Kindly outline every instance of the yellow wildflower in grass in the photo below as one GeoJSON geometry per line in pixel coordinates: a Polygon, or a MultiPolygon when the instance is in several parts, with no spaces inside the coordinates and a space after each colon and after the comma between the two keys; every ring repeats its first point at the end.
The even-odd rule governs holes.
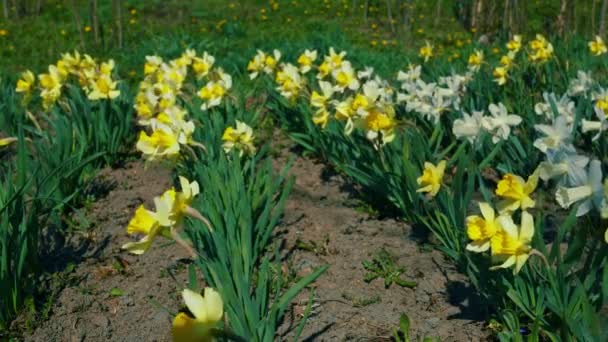
{"type": "Polygon", "coordinates": [[[33,73],[29,70],[25,70],[21,75],[21,78],[17,81],[16,88],[16,92],[28,94],[31,92],[35,83],[35,77],[33,73]]]}
{"type": "Polygon", "coordinates": [[[253,143],[254,141],[254,137],[252,128],[245,123],[237,120],[236,123],[236,127],[227,127],[224,132],[222,136],[223,144],[223,148],[226,153],[228,153],[233,149],[239,150],[239,154],[241,157],[244,153],[251,154],[255,154],[256,149],[253,143]]]}
{"type": "Polygon", "coordinates": [[[538,176],[539,172],[537,169],[525,182],[522,177],[509,173],[504,175],[502,179],[498,182],[495,194],[505,199],[498,204],[499,211],[500,213],[513,212],[519,209],[524,210],[535,207],[535,201],[530,196],[536,188],[538,183],[538,176]]]}
{"type": "Polygon", "coordinates": [[[493,208],[488,203],[480,202],[479,206],[482,216],[474,215],[466,217],[467,235],[472,242],[467,245],[466,249],[473,252],[482,252],[487,251],[490,247],[490,240],[500,228],[500,226],[493,208]]]}
{"type": "Polygon", "coordinates": [[[87,25],[87,26],[84,27],[84,31],[88,33],[89,32],[93,29],[91,27],[87,25]]]}
{"type": "Polygon", "coordinates": [[[442,159],[436,166],[429,162],[424,162],[424,167],[423,174],[417,179],[417,183],[421,186],[416,192],[424,192],[428,193],[431,197],[435,197],[439,191],[441,187],[441,183],[443,179],[446,166],[446,161],[442,159]]]}
{"type": "Polygon", "coordinates": [[[154,132],[150,135],[143,131],[140,134],[136,146],[137,149],[143,153],[144,158],[150,161],[154,161],[160,159],[168,159],[170,160],[176,158],[179,154],[180,148],[177,135],[169,129],[164,129],[160,128],[153,131],[154,132]]]}
{"type": "Polygon", "coordinates": [[[419,52],[419,56],[424,59],[424,62],[427,62],[432,56],[433,58],[433,50],[434,48],[427,40],[424,46],[420,48],[419,52]]]}
{"type": "Polygon", "coordinates": [[[514,35],[512,39],[506,44],[506,46],[509,51],[517,53],[521,48],[522,44],[522,39],[521,35],[514,35]]]}
{"type": "Polygon", "coordinates": [[[528,259],[532,249],[530,245],[534,234],[534,223],[532,215],[524,211],[521,216],[521,224],[518,228],[510,215],[499,216],[498,221],[501,228],[496,233],[491,239],[491,253],[494,260],[503,263],[490,268],[493,270],[504,268],[509,268],[514,266],[513,273],[517,274],[521,269],[528,259]]]}
{"type": "Polygon", "coordinates": [[[501,86],[505,84],[506,84],[508,77],[508,68],[504,67],[496,67],[493,71],[494,82],[501,86]]]}
{"type": "Polygon", "coordinates": [[[473,71],[475,71],[475,72],[479,70],[484,60],[484,56],[483,51],[477,50],[475,50],[474,53],[469,56],[468,61],[468,68],[473,71]]]}
{"type": "Polygon", "coordinates": [[[189,313],[183,312],[178,313],[173,322],[172,327],[172,337],[174,342],[207,341],[213,341],[212,330],[219,324],[223,317],[223,302],[219,293],[215,290],[211,288],[205,288],[203,296],[196,292],[186,289],[181,293],[189,313]]]}
{"type": "Polygon", "coordinates": [[[602,38],[599,35],[595,37],[595,40],[588,43],[589,49],[591,53],[595,56],[599,56],[605,54],[608,50],[602,38]]]}

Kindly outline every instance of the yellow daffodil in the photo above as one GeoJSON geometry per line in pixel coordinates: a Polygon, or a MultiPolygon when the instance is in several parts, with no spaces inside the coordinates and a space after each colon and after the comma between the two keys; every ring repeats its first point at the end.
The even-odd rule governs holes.
{"type": "Polygon", "coordinates": [[[602,38],[599,35],[595,37],[595,40],[588,43],[589,49],[591,53],[595,56],[599,56],[605,54],[608,50],[602,38]]]}
{"type": "Polygon", "coordinates": [[[372,141],[380,138],[382,145],[386,144],[394,140],[394,129],[396,126],[396,121],[394,118],[394,109],[390,107],[381,108],[375,107],[370,110],[366,116],[360,120],[363,127],[366,131],[366,137],[372,141]]]}
{"type": "Polygon", "coordinates": [[[183,312],[178,313],[173,322],[172,327],[172,336],[174,342],[211,341],[213,341],[212,330],[219,324],[223,317],[223,302],[219,293],[215,290],[211,288],[205,288],[203,296],[196,292],[186,289],[182,292],[182,296],[190,314],[183,312]]]}
{"type": "Polygon", "coordinates": [[[314,62],[317,58],[317,51],[315,50],[311,50],[313,51],[306,49],[298,58],[297,63],[299,64],[300,72],[304,74],[310,71],[314,62]]]}
{"type": "Polygon", "coordinates": [[[329,120],[329,114],[328,110],[324,107],[323,108],[319,108],[313,115],[312,120],[315,125],[321,126],[321,128],[325,128],[329,120]]]}
{"type": "Polygon", "coordinates": [[[7,146],[17,141],[18,139],[14,137],[10,137],[6,138],[0,138],[0,148],[3,147],[7,146]]]}
{"type": "Polygon", "coordinates": [[[534,234],[534,224],[533,217],[528,213],[524,211],[521,216],[521,226],[517,227],[511,216],[504,215],[499,217],[498,221],[500,228],[491,239],[491,252],[493,259],[503,263],[492,268],[494,270],[500,268],[509,268],[514,266],[513,273],[517,274],[521,269],[528,259],[532,249],[530,245],[534,234]]]}
{"type": "Polygon", "coordinates": [[[160,67],[160,66],[163,62],[162,58],[158,56],[146,56],[146,62],[144,65],[144,75],[147,75],[155,73],[160,67]]]}
{"type": "Polygon", "coordinates": [[[299,73],[299,69],[295,66],[289,63],[282,66],[281,70],[277,72],[276,77],[276,81],[279,86],[278,89],[280,91],[281,95],[290,100],[294,99],[298,95],[300,91],[304,86],[305,81],[299,73]]]}
{"type": "Polygon", "coordinates": [[[432,57],[433,57],[433,50],[434,48],[427,40],[424,46],[420,48],[419,52],[419,56],[423,58],[425,63],[426,62],[432,57]]]}
{"type": "Polygon", "coordinates": [[[28,94],[31,92],[35,83],[35,77],[34,75],[31,71],[27,70],[21,74],[21,78],[17,81],[16,88],[16,92],[28,94]]]}
{"type": "Polygon", "coordinates": [[[207,83],[204,87],[199,90],[198,96],[205,101],[201,106],[201,110],[206,110],[215,106],[218,106],[231,88],[232,86],[232,77],[224,72],[220,68],[214,73],[217,73],[217,80],[212,80],[207,83]]]}
{"type": "Polygon", "coordinates": [[[504,55],[500,58],[500,62],[501,66],[507,69],[512,68],[515,56],[516,55],[512,52],[510,52],[506,55],[504,55]]]}
{"type": "Polygon", "coordinates": [[[490,240],[500,228],[498,220],[492,207],[487,203],[480,202],[479,207],[481,211],[482,217],[475,215],[469,216],[466,218],[467,232],[468,238],[473,241],[467,245],[466,249],[473,252],[482,252],[487,251],[490,247],[490,240]]]}
{"type": "Polygon", "coordinates": [[[253,143],[254,139],[253,132],[252,128],[245,123],[237,120],[236,123],[236,127],[227,127],[224,132],[222,137],[223,143],[223,148],[227,154],[233,149],[239,150],[239,154],[241,157],[244,153],[251,154],[255,153],[256,148],[253,143]]]}
{"type": "Polygon", "coordinates": [[[424,162],[424,167],[423,174],[416,180],[420,187],[416,192],[424,192],[428,193],[431,197],[435,197],[441,188],[441,184],[443,179],[446,166],[446,161],[442,159],[436,166],[429,162],[424,162]]]}
{"type": "Polygon", "coordinates": [[[117,82],[112,80],[110,76],[102,73],[99,77],[90,83],[90,88],[91,90],[88,95],[88,100],[110,99],[114,99],[120,95],[120,91],[116,89],[117,85],[117,82]]]}
{"type": "Polygon", "coordinates": [[[521,48],[522,44],[522,39],[521,35],[514,35],[512,39],[508,42],[506,46],[509,51],[517,53],[521,48]]]}
{"type": "Polygon", "coordinates": [[[142,152],[144,157],[148,160],[153,161],[160,159],[167,159],[171,160],[175,158],[179,155],[180,148],[177,135],[169,129],[164,129],[158,128],[150,135],[143,131],[141,132],[136,146],[138,150],[142,152]]]}
{"type": "Polygon", "coordinates": [[[169,238],[173,238],[179,243],[190,251],[191,247],[187,246],[175,232],[177,228],[181,226],[184,216],[189,215],[193,217],[201,219],[202,217],[198,212],[190,207],[193,200],[199,193],[199,184],[194,180],[191,184],[186,178],[179,176],[182,192],[176,192],[174,188],[167,190],[160,196],[154,198],[155,212],[148,210],[142,205],[137,209],[134,216],[127,227],[127,234],[136,234],[145,236],[141,240],[123,245],[122,248],[134,254],[142,255],[149,250],[155,238],[160,235],[169,238]]]}
{"type": "Polygon", "coordinates": [[[484,56],[483,51],[477,50],[475,50],[475,52],[469,56],[468,61],[468,66],[470,70],[474,71],[478,71],[483,63],[484,59],[484,56]]]}
{"type": "Polygon", "coordinates": [[[532,50],[532,52],[529,56],[529,60],[533,62],[539,63],[543,63],[549,60],[553,55],[553,47],[551,43],[543,36],[537,33],[536,39],[529,43],[532,50]]]}
{"type": "Polygon", "coordinates": [[[205,51],[202,57],[193,57],[192,68],[195,73],[196,77],[199,79],[208,75],[209,72],[213,66],[215,62],[215,58],[206,52],[205,51]]]}
{"type": "Polygon", "coordinates": [[[149,250],[156,236],[160,234],[166,237],[170,237],[167,228],[162,229],[157,219],[156,213],[148,210],[142,205],[136,210],[136,211],[134,216],[129,223],[127,229],[127,234],[139,234],[144,236],[140,241],[127,243],[122,246],[122,249],[126,250],[133,254],[139,255],[143,254],[148,250],[149,250]]]}
{"type": "Polygon", "coordinates": [[[539,171],[537,169],[525,182],[522,177],[509,173],[504,175],[502,179],[498,182],[495,194],[505,199],[498,204],[499,212],[513,212],[519,209],[524,210],[535,207],[535,201],[530,196],[537,187],[539,171]]]}
{"type": "Polygon", "coordinates": [[[501,86],[505,84],[506,84],[508,77],[508,68],[504,67],[496,67],[493,71],[494,82],[501,86]]]}

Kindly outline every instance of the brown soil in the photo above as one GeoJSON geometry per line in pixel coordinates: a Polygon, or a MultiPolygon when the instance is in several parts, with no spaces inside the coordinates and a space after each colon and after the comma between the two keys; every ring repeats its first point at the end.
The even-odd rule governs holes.
{"type": "MultiPolygon", "coordinates": [[[[283,228],[286,234],[287,245],[292,251],[290,258],[297,274],[307,274],[313,268],[323,265],[330,265],[329,270],[316,281],[314,309],[300,339],[306,341],[376,341],[391,340],[391,330],[398,326],[399,317],[403,312],[409,316],[411,323],[410,337],[439,337],[443,341],[474,341],[487,339],[488,334],[483,331],[483,324],[477,319],[474,308],[469,308],[467,299],[470,295],[463,277],[448,264],[440,252],[426,248],[414,241],[412,228],[404,223],[389,219],[378,220],[354,208],[345,183],[339,176],[331,175],[323,165],[314,163],[309,160],[298,159],[292,171],[296,178],[296,184],[287,204],[283,228]],[[377,279],[367,283],[363,280],[367,272],[362,265],[363,261],[368,260],[383,247],[395,257],[396,264],[405,268],[401,278],[418,282],[414,289],[404,288],[394,284],[386,290],[383,279],[377,279]],[[294,247],[298,239],[307,243],[308,247],[304,249],[294,247]],[[310,246],[316,247],[311,252],[310,246]]],[[[300,296],[282,328],[287,340],[291,340],[294,330],[289,328],[294,317],[299,320],[308,302],[309,292],[300,296]]]]}
{"type": "Polygon", "coordinates": [[[95,225],[86,238],[89,247],[82,262],[77,265],[72,275],[74,279],[82,279],[75,284],[63,289],[53,305],[50,318],[44,322],[30,335],[25,337],[26,341],[164,341],[170,340],[170,329],[171,315],[163,307],[175,312],[181,306],[179,292],[186,284],[186,272],[182,259],[187,255],[175,244],[163,246],[166,240],[158,239],[153,248],[143,256],[132,256],[120,250],[120,246],[130,240],[125,231],[126,226],[137,206],[143,203],[151,207],[153,197],[159,195],[170,186],[170,174],[167,170],[154,168],[145,170],[141,163],[133,163],[122,169],[102,171],[99,180],[114,185],[107,196],[94,204],[88,219],[95,225]],[[110,293],[114,290],[123,294],[110,293]]]}
{"type": "MultiPolygon", "coordinates": [[[[316,341],[377,341],[388,340],[402,313],[406,313],[412,320],[412,335],[439,337],[445,341],[466,341],[483,340],[487,335],[467,305],[467,291],[463,278],[448,265],[440,253],[429,249],[414,241],[412,229],[406,224],[390,219],[378,220],[355,208],[346,183],[321,165],[307,159],[298,158],[291,172],[296,176],[296,184],[287,204],[284,221],[277,233],[284,236],[286,264],[301,276],[319,265],[330,265],[329,270],[313,285],[316,289],[314,310],[299,340],[316,341]],[[383,279],[377,279],[368,284],[363,280],[366,273],[361,264],[383,247],[395,256],[397,264],[406,268],[402,278],[418,282],[415,289],[403,288],[395,284],[386,290],[383,279]],[[294,248],[297,239],[316,246],[314,251],[294,248]]],[[[133,256],[120,251],[120,246],[130,240],[124,229],[139,203],[151,204],[153,197],[162,193],[170,184],[170,172],[160,169],[144,169],[141,163],[134,163],[123,169],[103,171],[101,179],[116,184],[106,197],[95,203],[88,218],[96,224],[87,238],[89,249],[73,272],[73,276],[80,281],[62,290],[54,304],[49,319],[41,323],[34,332],[24,338],[28,341],[170,341],[170,311],[176,312],[181,304],[179,291],[186,286],[186,255],[176,244],[164,245],[160,240],[145,256],[133,256]],[[123,292],[119,297],[111,295],[113,288],[123,292]],[[115,267],[116,262],[127,266],[121,271],[115,267]]],[[[292,340],[294,330],[292,326],[298,323],[310,294],[304,293],[298,297],[281,328],[279,340],[292,340]]]]}

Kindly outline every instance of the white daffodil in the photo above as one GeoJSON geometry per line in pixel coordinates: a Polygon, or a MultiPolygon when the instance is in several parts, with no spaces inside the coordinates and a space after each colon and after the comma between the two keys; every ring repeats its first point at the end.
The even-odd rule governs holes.
{"type": "Polygon", "coordinates": [[[497,104],[490,104],[489,109],[491,116],[487,116],[483,118],[482,125],[492,136],[493,143],[497,143],[501,140],[506,140],[510,137],[511,127],[519,125],[523,119],[519,115],[509,114],[505,106],[501,103],[497,104]]]}
{"type": "Polygon", "coordinates": [[[544,102],[537,103],[535,106],[535,111],[537,115],[542,115],[551,120],[558,116],[563,116],[567,118],[568,123],[572,123],[574,121],[575,113],[575,104],[565,93],[558,101],[556,95],[553,93],[548,93],[543,93],[544,102]],[[557,113],[554,113],[551,104],[552,102],[554,104],[557,111],[557,113]]]}
{"type": "Polygon", "coordinates": [[[568,89],[567,94],[574,97],[575,96],[586,95],[587,93],[592,87],[594,83],[591,76],[591,72],[587,72],[580,70],[577,73],[577,77],[571,80],[568,89]]]}
{"type": "Polygon", "coordinates": [[[539,138],[534,141],[534,146],[544,153],[549,149],[557,150],[564,144],[569,142],[572,130],[572,126],[568,124],[568,119],[564,116],[559,116],[553,121],[553,125],[536,125],[534,126],[536,130],[544,135],[543,137],[539,138]]]}
{"type": "Polygon", "coordinates": [[[598,139],[604,131],[608,129],[608,121],[606,120],[606,116],[601,108],[595,106],[594,109],[596,115],[599,121],[594,121],[583,119],[581,122],[581,129],[584,134],[591,131],[597,131],[598,133],[591,139],[594,141],[598,139]]]}
{"type": "Polygon", "coordinates": [[[604,201],[604,190],[602,182],[602,177],[601,162],[598,160],[592,160],[589,164],[587,173],[583,177],[578,185],[574,187],[558,187],[556,194],[556,201],[564,208],[568,208],[575,203],[579,203],[576,215],[578,217],[584,215],[593,208],[601,209],[604,201]]]}
{"type": "Polygon", "coordinates": [[[463,112],[463,118],[454,120],[452,132],[453,132],[457,139],[466,139],[472,144],[477,138],[482,130],[482,124],[484,112],[480,111],[474,111],[470,114],[463,112]]]}
{"type": "Polygon", "coordinates": [[[589,162],[589,158],[583,155],[577,154],[576,149],[571,145],[567,145],[557,150],[548,150],[546,154],[547,160],[540,163],[538,167],[539,171],[539,176],[544,182],[552,179],[556,179],[559,186],[575,186],[582,183],[586,176],[586,172],[585,168],[589,162]]]}

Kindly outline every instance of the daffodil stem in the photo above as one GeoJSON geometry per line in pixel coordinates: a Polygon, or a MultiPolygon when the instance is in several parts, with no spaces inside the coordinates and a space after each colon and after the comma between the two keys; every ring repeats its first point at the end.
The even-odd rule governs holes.
{"type": "Polygon", "coordinates": [[[192,258],[193,259],[197,259],[198,255],[191,245],[184,240],[182,239],[177,230],[176,227],[172,227],[170,231],[173,239],[188,252],[192,258]]]}

